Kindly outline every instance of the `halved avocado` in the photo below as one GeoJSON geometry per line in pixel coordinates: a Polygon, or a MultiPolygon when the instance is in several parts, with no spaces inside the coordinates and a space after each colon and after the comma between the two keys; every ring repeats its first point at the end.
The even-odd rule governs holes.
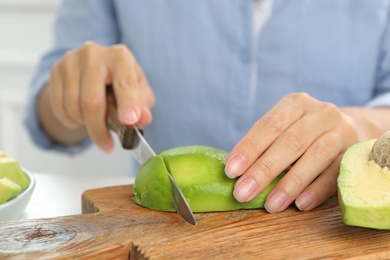
{"type": "Polygon", "coordinates": [[[135,180],[134,189],[135,202],[140,205],[152,209],[164,211],[175,211],[172,199],[172,191],[167,170],[171,173],[187,200],[193,212],[203,212],[226,211],[242,209],[248,209],[263,208],[266,198],[281,177],[276,178],[263,192],[250,202],[242,203],[238,202],[233,196],[233,191],[236,180],[226,177],[224,170],[228,153],[225,151],[211,147],[203,146],[184,146],[165,151],[158,155],[149,159],[141,168],[135,180]]]}
{"type": "Polygon", "coordinates": [[[349,148],[344,155],[340,167],[340,173],[337,180],[338,184],[338,197],[343,220],[346,225],[356,226],[377,229],[390,229],[390,172],[388,167],[382,167],[377,164],[375,160],[371,160],[370,154],[376,139],[361,142],[354,145],[349,148]]]}

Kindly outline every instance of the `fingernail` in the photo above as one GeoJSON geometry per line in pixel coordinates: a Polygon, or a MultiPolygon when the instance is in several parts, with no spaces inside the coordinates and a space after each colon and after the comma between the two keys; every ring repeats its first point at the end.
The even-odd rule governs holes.
{"type": "Polygon", "coordinates": [[[230,178],[234,178],[240,175],[242,172],[245,166],[245,157],[240,154],[235,154],[230,160],[229,159],[225,168],[225,174],[230,178]]]}
{"type": "Polygon", "coordinates": [[[256,181],[252,178],[247,178],[242,181],[238,183],[237,187],[234,188],[233,194],[236,200],[240,202],[246,202],[250,200],[253,194],[256,190],[257,189],[257,185],[256,181]]]}
{"type": "Polygon", "coordinates": [[[305,210],[314,203],[315,199],[313,194],[310,193],[306,193],[298,198],[295,202],[295,203],[299,210],[303,211],[305,210]]]}
{"type": "Polygon", "coordinates": [[[138,119],[138,117],[136,111],[133,109],[127,109],[123,112],[122,116],[123,114],[122,120],[123,120],[125,124],[133,124],[137,123],[138,119]]]}
{"type": "Polygon", "coordinates": [[[284,209],[281,207],[283,207],[287,199],[287,193],[281,190],[277,190],[268,197],[265,205],[265,209],[270,213],[275,213],[280,211],[284,209]]]}

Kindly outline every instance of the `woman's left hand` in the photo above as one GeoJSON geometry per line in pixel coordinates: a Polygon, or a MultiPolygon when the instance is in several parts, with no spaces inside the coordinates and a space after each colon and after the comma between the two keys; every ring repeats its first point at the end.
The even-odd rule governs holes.
{"type": "Polygon", "coordinates": [[[236,145],[229,155],[225,170],[227,176],[231,178],[239,177],[235,185],[234,196],[239,202],[246,202],[255,198],[274,179],[282,172],[291,166],[286,174],[273,189],[267,198],[265,206],[266,210],[271,213],[284,211],[294,200],[297,207],[302,211],[313,209],[322,203],[337,191],[337,178],[341,159],[345,151],[353,144],[369,137],[351,117],[333,104],[320,101],[304,93],[294,93],[284,97],[267,113],[255,123],[249,131],[236,145]]]}

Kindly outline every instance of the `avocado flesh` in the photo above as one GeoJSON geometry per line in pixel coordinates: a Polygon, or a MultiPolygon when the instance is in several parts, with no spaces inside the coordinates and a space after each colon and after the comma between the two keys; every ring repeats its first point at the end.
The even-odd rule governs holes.
{"type": "Polygon", "coordinates": [[[0,178],[7,178],[20,186],[22,190],[26,189],[29,185],[29,181],[28,179],[23,172],[17,160],[11,157],[10,157],[4,156],[6,157],[0,157],[0,178]]]}
{"type": "Polygon", "coordinates": [[[134,198],[135,202],[140,205],[151,209],[165,211],[175,211],[172,199],[171,198],[172,190],[169,179],[167,170],[165,166],[163,158],[159,155],[157,155],[152,157],[142,166],[137,175],[135,181],[133,188],[134,198]]]}
{"type": "Polygon", "coordinates": [[[338,183],[339,202],[344,223],[347,225],[371,228],[376,229],[390,229],[390,170],[386,167],[382,168],[374,161],[369,159],[370,152],[376,140],[373,139],[356,144],[350,147],[344,155],[340,167],[340,173],[337,181],[338,183]]]}
{"type": "Polygon", "coordinates": [[[16,197],[20,194],[21,190],[21,187],[17,184],[13,182],[7,178],[1,178],[0,181],[0,204],[2,204],[16,197]]]}
{"type": "Polygon", "coordinates": [[[225,151],[210,147],[202,146],[184,146],[165,151],[147,161],[141,168],[135,180],[134,188],[135,202],[142,206],[157,210],[166,211],[176,211],[173,204],[172,197],[172,190],[168,175],[167,170],[171,173],[184,195],[190,207],[193,212],[205,212],[226,211],[242,209],[248,209],[263,208],[267,196],[281,177],[281,175],[276,179],[260,194],[256,198],[249,202],[243,203],[238,202],[233,196],[233,190],[236,179],[231,179],[226,176],[224,172],[225,165],[228,153],[225,151]]]}

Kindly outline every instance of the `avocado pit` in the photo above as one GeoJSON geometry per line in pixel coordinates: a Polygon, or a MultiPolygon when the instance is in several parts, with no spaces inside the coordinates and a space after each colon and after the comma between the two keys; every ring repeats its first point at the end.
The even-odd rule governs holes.
{"type": "Polygon", "coordinates": [[[383,168],[386,167],[390,169],[390,131],[387,131],[387,132],[380,136],[375,142],[373,146],[370,154],[369,157],[370,160],[374,160],[379,166],[383,168]]]}

